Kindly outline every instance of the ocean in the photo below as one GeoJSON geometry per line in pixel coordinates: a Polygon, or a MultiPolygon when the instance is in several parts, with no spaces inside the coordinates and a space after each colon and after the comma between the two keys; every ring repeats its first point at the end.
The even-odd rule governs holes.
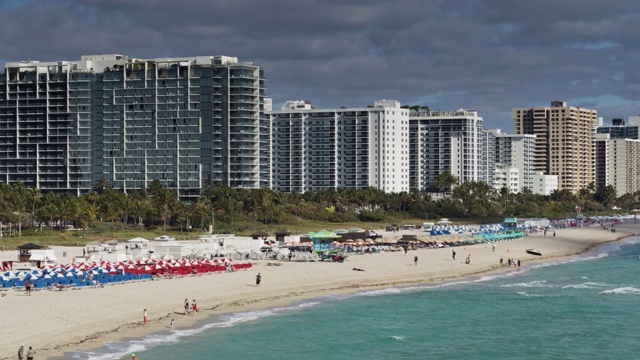
{"type": "Polygon", "coordinates": [[[447,283],[368,291],[356,294],[322,297],[277,308],[218,316],[190,330],[175,330],[145,338],[107,343],[103,349],[67,354],[66,358],[90,360],[129,359],[132,352],[141,360],[235,358],[288,359],[474,359],[632,359],[637,357],[640,325],[640,286],[637,278],[640,250],[640,238],[632,237],[623,241],[602,245],[590,253],[573,259],[524,266],[509,273],[473,278],[447,283]]]}

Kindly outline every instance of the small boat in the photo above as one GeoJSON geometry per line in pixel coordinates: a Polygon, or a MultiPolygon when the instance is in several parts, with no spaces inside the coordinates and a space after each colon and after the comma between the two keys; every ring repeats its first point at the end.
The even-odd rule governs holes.
{"type": "Polygon", "coordinates": [[[542,255],[540,251],[532,249],[527,249],[526,251],[528,254],[540,256],[542,255]]]}

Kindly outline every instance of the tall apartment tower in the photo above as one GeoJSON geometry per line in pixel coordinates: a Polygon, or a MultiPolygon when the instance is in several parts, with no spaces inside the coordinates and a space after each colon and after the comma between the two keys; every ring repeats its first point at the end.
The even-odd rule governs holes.
{"type": "Polygon", "coordinates": [[[296,192],[319,191],[340,188],[354,188],[361,189],[372,187],[389,192],[403,192],[409,190],[408,162],[409,154],[408,136],[409,124],[408,110],[400,108],[399,101],[379,100],[372,107],[360,108],[318,109],[303,101],[291,101],[286,103],[281,110],[270,112],[273,138],[273,190],[285,192],[296,192]]]}
{"type": "Polygon", "coordinates": [[[517,169],[518,177],[516,192],[518,192],[524,188],[533,189],[533,180],[535,173],[534,165],[535,143],[536,135],[510,134],[502,133],[500,129],[492,129],[486,131],[494,134],[494,141],[491,145],[494,149],[496,166],[500,165],[501,168],[513,168],[517,169]]]}
{"type": "Polygon", "coordinates": [[[597,111],[589,109],[568,106],[566,102],[558,101],[552,101],[550,107],[523,108],[512,108],[512,115],[514,122],[514,129],[517,134],[527,134],[536,135],[534,163],[535,171],[540,171],[550,175],[557,175],[559,190],[567,189],[575,193],[595,181],[595,152],[594,143],[595,127],[597,123],[597,111]]]}
{"type": "Polygon", "coordinates": [[[114,54],[82,56],[80,61],[39,62],[35,61],[7,63],[0,81],[0,178],[4,182],[24,181],[28,187],[37,187],[44,191],[66,191],[78,194],[88,191],[102,179],[106,179],[116,188],[124,190],[143,189],[155,180],[176,191],[182,199],[199,196],[202,188],[219,183],[232,187],[255,188],[270,186],[270,125],[263,108],[265,101],[264,75],[260,68],[250,63],[239,63],[236,58],[223,56],[204,56],[179,58],[133,59],[114,54]]]}
{"type": "Polygon", "coordinates": [[[459,109],[454,111],[421,111],[411,112],[409,119],[410,129],[409,135],[410,153],[409,170],[412,190],[436,190],[435,185],[436,177],[443,172],[448,171],[458,178],[460,183],[467,181],[487,181],[491,185],[494,165],[484,143],[488,139],[487,134],[483,132],[483,118],[474,110],[459,109]]]}

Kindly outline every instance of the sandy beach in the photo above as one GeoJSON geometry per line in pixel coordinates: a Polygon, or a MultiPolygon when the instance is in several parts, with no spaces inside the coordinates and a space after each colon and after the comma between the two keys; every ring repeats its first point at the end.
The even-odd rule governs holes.
{"type": "Polygon", "coordinates": [[[633,234],[640,228],[631,221],[616,227],[616,234],[598,227],[556,230],[556,235],[539,233],[517,240],[496,243],[495,253],[489,243],[463,247],[417,250],[407,252],[391,252],[350,256],[344,263],[283,261],[281,266],[267,266],[267,261],[254,261],[253,268],[243,271],[124,284],[79,290],[55,291],[45,290],[33,292],[32,296],[13,290],[2,292],[7,295],[0,299],[2,306],[2,326],[0,330],[0,359],[13,359],[21,343],[36,350],[38,359],[60,356],[65,352],[101,347],[104,342],[130,337],[138,338],[144,335],[168,330],[171,318],[175,319],[174,328],[187,328],[210,315],[283,305],[293,300],[306,299],[324,295],[359,291],[370,289],[444,281],[500,271],[514,271],[513,267],[500,266],[499,259],[520,259],[523,266],[536,262],[578,255],[599,244],[614,241],[633,234]],[[184,316],[182,304],[185,298],[197,300],[199,309],[198,316],[184,316]],[[528,247],[541,251],[542,256],[529,255],[525,251],[528,247]],[[259,271],[263,277],[261,287],[255,287],[255,277],[259,271]],[[143,311],[146,307],[150,323],[143,327],[143,311]],[[470,255],[471,263],[465,265],[464,260],[470,255]],[[456,251],[456,260],[452,259],[452,250],[456,251]],[[353,271],[354,267],[365,271],[353,271]],[[414,265],[415,255],[419,261],[414,265]]]}

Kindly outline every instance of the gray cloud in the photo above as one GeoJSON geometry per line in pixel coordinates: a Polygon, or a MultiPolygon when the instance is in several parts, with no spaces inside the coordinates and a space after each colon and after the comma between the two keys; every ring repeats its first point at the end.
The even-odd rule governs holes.
{"type": "Polygon", "coordinates": [[[553,0],[519,1],[510,0],[404,1],[378,0],[218,0],[214,1],[194,0],[73,0],[39,1],[0,0],[0,57],[6,61],[76,59],[81,55],[95,53],[120,53],[135,57],[151,57],[212,54],[231,55],[263,66],[268,78],[268,92],[277,105],[287,100],[304,98],[321,107],[364,106],[379,98],[397,99],[406,104],[428,105],[434,109],[476,108],[485,119],[487,126],[512,131],[511,107],[542,106],[557,98],[569,101],[571,105],[596,108],[605,119],[640,114],[640,71],[637,66],[640,50],[636,36],[640,31],[640,4],[629,0],[553,0]]]}

